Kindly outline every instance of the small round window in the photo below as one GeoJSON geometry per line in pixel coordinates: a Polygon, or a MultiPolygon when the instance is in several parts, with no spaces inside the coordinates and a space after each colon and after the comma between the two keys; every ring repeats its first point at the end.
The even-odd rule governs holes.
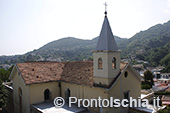
{"type": "Polygon", "coordinates": [[[125,78],[127,78],[128,74],[127,70],[124,74],[125,78]]]}

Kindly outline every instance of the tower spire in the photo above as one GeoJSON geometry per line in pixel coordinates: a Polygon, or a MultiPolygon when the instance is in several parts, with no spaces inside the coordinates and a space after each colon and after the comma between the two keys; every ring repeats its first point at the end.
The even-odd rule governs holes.
{"type": "Polygon", "coordinates": [[[94,76],[93,81],[94,79],[94,84],[101,84],[109,86],[115,78],[120,72],[120,51],[118,51],[118,48],[113,34],[110,26],[109,21],[107,17],[107,5],[105,2],[105,15],[104,20],[100,34],[98,40],[97,44],[96,51],[93,51],[93,59],[94,69],[93,67],[94,72],[94,76]]]}
{"type": "Polygon", "coordinates": [[[106,2],[104,3],[105,7],[105,12],[104,13],[106,17],[107,15],[107,6],[108,6],[106,2]]]}
{"type": "Polygon", "coordinates": [[[107,9],[107,5],[105,2],[104,6],[105,4],[105,15],[104,20],[101,31],[99,37],[96,49],[98,51],[118,51],[118,48],[113,34],[110,26],[109,21],[107,17],[107,11],[106,7],[107,9]]]}

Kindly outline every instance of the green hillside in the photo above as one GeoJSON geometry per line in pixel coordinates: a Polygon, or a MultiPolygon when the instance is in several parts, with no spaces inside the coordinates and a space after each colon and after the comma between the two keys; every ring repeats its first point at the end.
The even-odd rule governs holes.
{"type": "Polygon", "coordinates": [[[170,35],[170,21],[168,21],[168,22],[162,25],[163,24],[159,24],[152,27],[145,31],[142,31],[136,34],[131,38],[130,39],[125,41],[120,44],[120,48],[125,52],[122,53],[127,54],[136,54],[136,52],[138,53],[145,52],[149,49],[158,48],[158,47],[162,47],[168,43],[170,39],[169,37],[170,35]]]}
{"type": "Polygon", "coordinates": [[[145,60],[149,61],[149,63],[153,66],[163,65],[167,67],[169,61],[167,60],[170,60],[170,54],[169,56],[170,50],[170,21],[166,22],[168,23],[160,24],[156,25],[152,27],[145,31],[142,31],[134,35],[133,37],[128,40],[123,41],[120,45],[120,49],[121,48],[123,52],[122,53],[124,57],[128,56],[132,56],[132,55],[141,60],[145,60]]]}
{"type": "MultiPolygon", "coordinates": [[[[68,38],[63,38],[59,40],[54,41],[47,44],[37,50],[30,52],[41,56],[47,60],[50,58],[55,59],[60,58],[59,60],[65,61],[69,60],[70,61],[81,60],[86,59],[92,55],[92,51],[95,50],[98,39],[98,37],[91,40],[84,40],[71,37],[66,37],[68,38]]],[[[120,38],[116,36],[115,35],[115,39],[118,44],[127,39],[120,38]]]]}
{"type": "MultiPolygon", "coordinates": [[[[121,57],[121,58],[125,58],[133,56],[140,60],[145,60],[149,62],[151,66],[165,65],[166,69],[165,71],[170,71],[170,22],[169,20],[167,23],[155,25],[147,30],[139,32],[129,39],[123,38],[122,38],[115,36],[115,39],[117,43],[120,50],[122,50],[121,57]]],[[[7,56],[0,56],[0,63],[12,63],[30,61],[75,61],[88,60],[92,58],[92,51],[96,49],[95,48],[97,43],[98,37],[91,40],[84,40],[71,37],[66,37],[68,38],[64,38],[48,43],[42,47],[36,50],[27,53],[23,55],[7,56]]]]}
{"type": "MultiPolygon", "coordinates": [[[[12,63],[30,61],[80,61],[86,59],[86,60],[90,57],[92,56],[92,51],[95,50],[98,39],[98,37],[91,40],[85,40],[79,39],[72,37],[66,37],[68,38],[64,38],[48,43],[42,47],[38,49],[27,53],[23,55],[7,56],[0,56],[0,63],[12,63]]],[[[119,44],[123,41],[128,39],[126,39],[115,36],[115,39],[118,45],[119,44]]]]}

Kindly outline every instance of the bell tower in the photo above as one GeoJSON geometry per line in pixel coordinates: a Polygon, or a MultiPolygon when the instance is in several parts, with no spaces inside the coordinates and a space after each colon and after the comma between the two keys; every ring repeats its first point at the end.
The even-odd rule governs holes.
{"type": "Polygon", "coordinates": [[[93,61],[94,79],[93,79],[95,84],[106,85],[108,86],[113,80],[120,72],[120,51],[118,51],[118,48],[109,23],[107,16],[107,11],[105,11],[105,15],[104,20],[101,31],[99,37],[96,49],[97,50],[93,51],[93,61]]]}

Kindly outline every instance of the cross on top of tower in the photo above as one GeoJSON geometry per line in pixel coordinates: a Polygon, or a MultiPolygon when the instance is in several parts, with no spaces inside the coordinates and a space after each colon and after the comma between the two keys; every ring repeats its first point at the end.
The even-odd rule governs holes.
{"type": "Polygon", "coordinates": [[[105,13],[104,13],[106,17],[107,15],[107,6],[108,6],[106,2],[104,3],[105,7],[105,13]]]}

